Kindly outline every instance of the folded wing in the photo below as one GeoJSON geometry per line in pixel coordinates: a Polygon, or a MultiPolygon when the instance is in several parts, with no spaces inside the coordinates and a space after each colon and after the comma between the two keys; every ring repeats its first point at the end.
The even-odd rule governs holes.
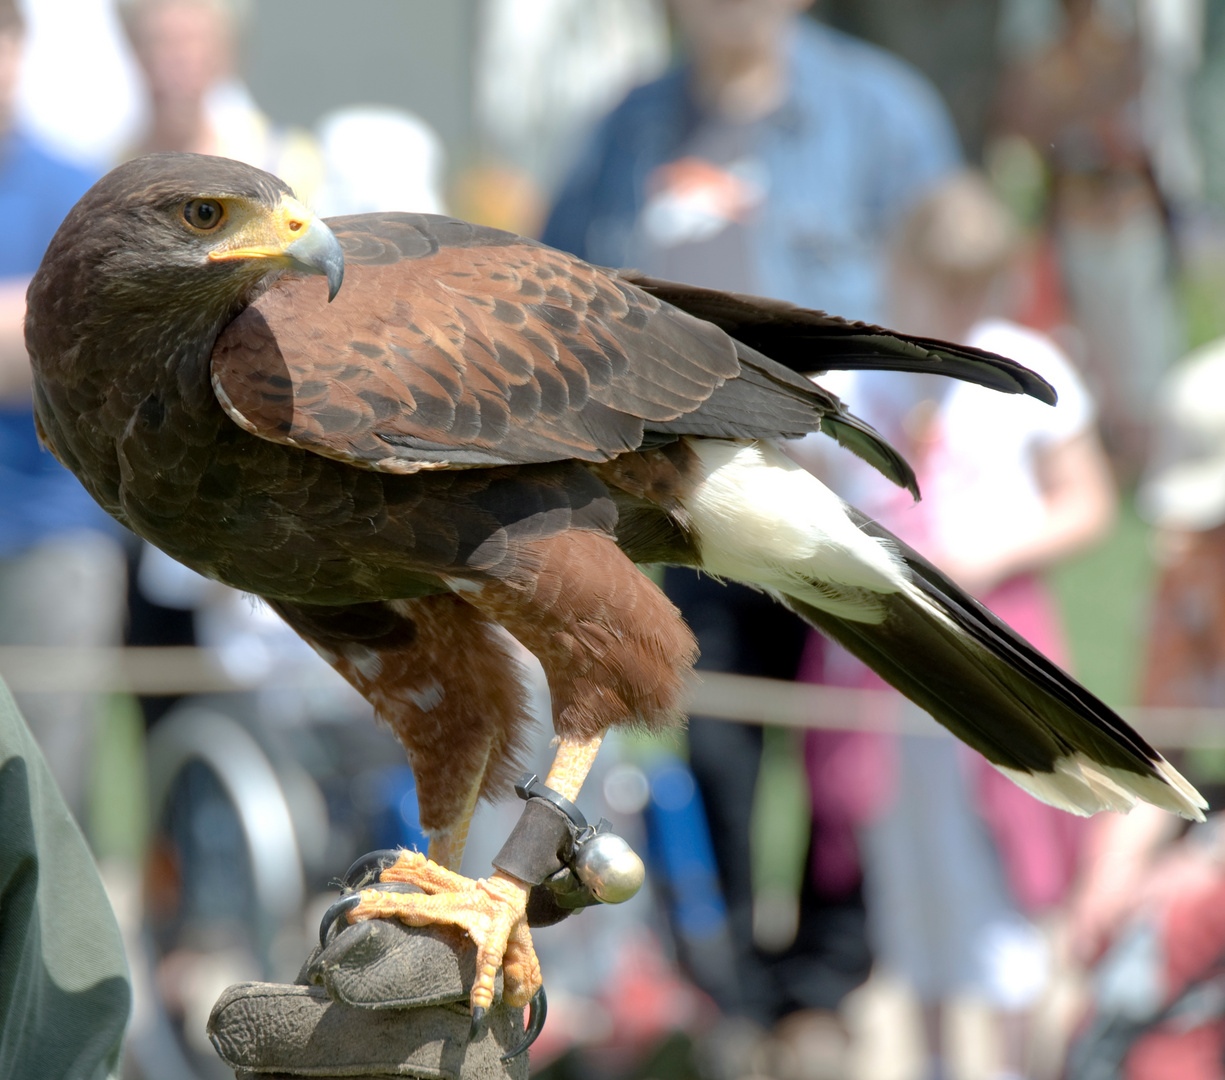
{"type": "MultiPolygon", "coordinates": [[[[572,458],[593,462],[683,435],[742,439],[794,437],[822,429],[898,483],[918,493],[910,467],[872,428],[849,413],[836,398],[797,373],[787,335],[823,344],[823,359],[858,351],[860,364],[928,371],[936,354],[929,345],[772,301],[714,293],[607,271],[514,235],[430,215],[380,214],[337,219],[331,223],[346,250],[346,285],[332,305],[319,303],[320,280],[287,278],[273,285],[223,331],[212,356],[214,392],[234,421],[258,436],[380,471],[408,473],[424,469],[519,464],[572,458]]],[[[937,370],[1049,399],[1046,384],[1009,360],[943,345],[937,370]]]]}

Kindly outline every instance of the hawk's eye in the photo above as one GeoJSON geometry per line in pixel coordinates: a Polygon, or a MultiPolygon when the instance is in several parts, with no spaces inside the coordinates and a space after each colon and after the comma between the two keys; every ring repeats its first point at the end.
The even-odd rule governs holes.
{"type": "Polygon", "coordinates": [[[212,230],[219,226],[225,216],[225,212],[221,203],[212,199],[193,199],[186,203],[182,211],[184,220],[194,228],[204,231],[212,230]]]}

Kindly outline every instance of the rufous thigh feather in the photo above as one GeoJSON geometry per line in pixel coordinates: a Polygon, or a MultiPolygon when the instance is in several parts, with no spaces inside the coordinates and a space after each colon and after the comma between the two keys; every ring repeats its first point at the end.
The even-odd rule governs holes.
{"type": "Polygon", "coordinates": [[[541,661],[550,686],[555,727],[559,735],[589,738],[616,724],[637,724],[655,728],[681,722],[678,709],[680,694],[697,654],[696,642],[675,608],[652,582],[620,550],[612,538],[598,533],[577,530],[530,544],[538,573],[525,581],[488,583],[465,597],[488,616],[501,624],[541,661]]]}
{"type": "Polygon", "coordinates": [[[408,643],[378,652],[360,644],[341,648],[333,666],[366,697],[404,745],[416,779],[421,825],[430,834],[446,833],[465,822],[472,810],[474,789],[484,796],[506,793],[518,770],[524,729],[531,722],[521,666],[513,652],[513,643],[483,614],[453,594],[389,602],[394,611],[416,628],[408,643]]]}

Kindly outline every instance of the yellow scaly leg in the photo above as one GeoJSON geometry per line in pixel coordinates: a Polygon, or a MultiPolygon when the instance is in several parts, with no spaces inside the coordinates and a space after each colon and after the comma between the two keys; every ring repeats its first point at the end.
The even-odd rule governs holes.
{"type": "MultiPolygon", "coordinates": [[[[463,928],[478,947],[477,976],[470,998],[472,1009],[484,1011],[492,1004],[497,970],[503,968],[505,1001],[512,1006],[525,1007],[543,983],[525,915],[530,885],[498,869],[488,878],[472,880],[457,873],[472,812],[471,806],[455,830],[431,841],[429,858],[417,852],[403,852],[395,864],[381,872],[381,882],[408,881],[423,889],[421,894],[390,893],[373,888],[362,890],[360,904],[347,914],[350,922],[373,918],[397,917],[411,927],[445,923],[463,928]]],[[[565,798],[574,802],[593,764],[602,736],[585,739],[561,738],[546,784],[565,798]]]]}

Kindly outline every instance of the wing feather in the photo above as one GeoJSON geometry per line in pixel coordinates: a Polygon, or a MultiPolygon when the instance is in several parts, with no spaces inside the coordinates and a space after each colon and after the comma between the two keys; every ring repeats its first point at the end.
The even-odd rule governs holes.
{"type": "MultiPolygon", "coordinates": [[[[389,214],[340,219],[331,224],[346,248],[347,282],[334,304],[322,304],[316,281],[287,277],[272,286],[223,331],[213,352],[214,392],[235,421],[253,433],[356,464],[400,473],[426,467],[522,463],[569,458],[600,462],[641,445],[646,424],[670,421],[699,409],[715,389],[741,372],[734,343],[717,328],[662,303],[602,270],[527,240],[430,216],[389,214]]],[[[820,415],[811,412],[804,430],[816,430],[820,415]]],[[[755,436],[772,434],[769,425],[759,424],[755,436]]]]}
{"type": "Polygon", "coordinates": [[[222,332],[211,356],[214,392],[233,420],[255,435],[377,470],[407,474],[421,469],[522,464],[572,458],[597,464],[651,442],[687,435],[727,438],[796,437],[821,428],[901,485],[916,491],[912,470],[876,432],[846,411],[836,398],[797,373],[799,357],[818,358],[827,366],[871,366],[938,371],[1005,389],[1046,396],[1047,385],[1020,366],[988,353],[917,341],[776,302],[713,292],[606,270],[511,234],[428,215],[382,214],[336,219],[330,223],[346,251],[346,283],[334,303],[325,304],[321,280],[287,276],[268,289],[222,332]]]}
{"type": "Polygon", "coordinates": [[[1057,400],[1054,390],[1043,378],[1016,362],[983,350],[937,340],[905,336],[869,323],[851,321],[774,299],[728,293],[652,278],[634,271],[622,271],[624,278],[654,296],[714,324],[732,336],[795,371],[814,374],[830,370],[876,369],[935,373],[983,385],[1001,392],[1027,394],[1052,405],[1057,400]]]}

